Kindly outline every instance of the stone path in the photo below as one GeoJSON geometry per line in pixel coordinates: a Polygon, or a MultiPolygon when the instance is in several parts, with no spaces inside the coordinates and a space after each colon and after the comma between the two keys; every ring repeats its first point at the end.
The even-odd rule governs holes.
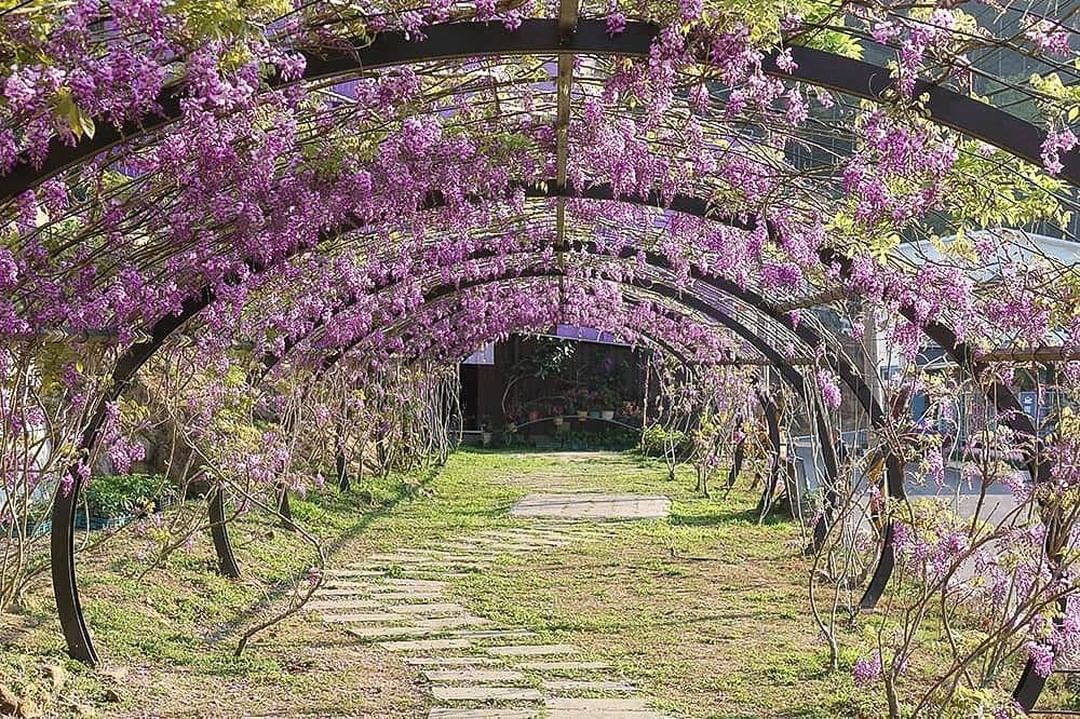
{"type": "Polygon", "coordinates": [[[664,518],[670,513],[671,501],[665,496],[624,495],[596,493],[559,493],[555,494],[531,494],[520,500],[511,510],[511,516],[526,518],[545,517],[567,519],[625,519],[664,518]]]}
{"type": "MultiPolygon", "coordinates": [[[[307,608],[361,641],[374,643],[416,667],[430,684],[433,706],[428,719],[663,719],[633,685],[622,679],[610,665],[581,657],[576,646],[544,643],[526,628],[499,625],[453,601],[448,591],[448,578],[489,567],[499,556],[538,553],[574,542],[602,540],[612,532],[603,525],[541,519],[529,527],[497,530],[432,543],[427,547],[372,555],[347,568],[327,571],[324,584],[307,608]]],[[[621,501],[608,505],[607,511],[621,512],[640,505],[621,501]]],[[[602,506],[593,502],[586,517],[604,517],[602,506]]],[[[581,497],[563,495],[563,501],[581,497]]],[[[636,498],[643,501],[667,498],[636,498]]]]}

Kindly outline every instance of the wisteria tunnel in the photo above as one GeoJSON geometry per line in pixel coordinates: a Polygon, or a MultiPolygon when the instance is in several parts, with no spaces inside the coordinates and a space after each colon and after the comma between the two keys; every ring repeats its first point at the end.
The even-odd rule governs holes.
{"type": "Polygon", "coordinates": [[[11,0],[0,6],[0,337],[0,716],[744,717],[1000,717],[1080,714],[1080,603],[1073,578],[1080,528],[1080,281],[1076,185],[1080,184],[1080,63],[1075,0],[948,1],[724,0],[385,2],[381,0],[11,0]],[[344,642],[350,649],[309,689],[288,678],[344,642]]]}

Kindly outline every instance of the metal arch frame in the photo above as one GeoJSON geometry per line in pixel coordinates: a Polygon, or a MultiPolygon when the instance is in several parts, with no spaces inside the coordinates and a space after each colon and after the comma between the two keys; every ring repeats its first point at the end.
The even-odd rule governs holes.
{"type": "Polygon", "coordinates": [[[241,573],[238,561],[235,556],[228,531],[225,507],[225,493],[224,486],[219,485],[211,489],[210,500],[208,504],[209,526],[219,565],[219,572],[223,577],[236,578],[240,577],[241,573]]]}
{"type": "MultiPolygon", "coordinates": [[[[631,283],[616,279],[611,281],[650,289],[683,305],[697,309],[739,335],[766,356],[783,372],[783,367],[793,368],[770,344],[732,317],[685,291],[663,282],[631,283]]],[[[692,268],[690,276],[725,295],[741,300],[747,306],[789,330],[810,347],[826,346],[825,341],[808,325],[795,325],[786,314],[770,307],[763,297],[732,282],[704,275],[692,268]]],[[[886,416],[876,398],[844,356],[837,354],[828,357],[829,363],[853,392],[875,428],[880,428],[886,416]]],[[[885,542],[871,581],[860,601],[860,609],[872,609],[883,594],[894,565],[894,549],[891,542],[885,542]]],[[[425,303],[467,288],[518,277],[547,276],[542,270],[525,270],[513,269],[501,276],[454,284],[444,284],[425,293],[425,303]]],[[[814,413],[820,437],[830,438],[827,448],[822,441],[822,455],[830,488],[834,486],[839,470],[831,437],[823,418],[824,414],[819,406],[814,413]]],[[[892,498],[903,501],[903,468],[891,452],[887,454],[887,491],[892,498]]],[[[814,529],[814,538],[806,551],[811,554],[821,548],[826,538],[836,498],[831,489],[825,503],[826,514],[814,529]]],[[[599,257],[617,260],[637,259],[639,250],[624,249],[618,256],[597,253],[595,243],[579,243],[575,246],[599,257]]],[[[366,335],[356,338],[325,359],[322,370],[327,370],[371,334],[370,330],[366,335]]],[[[667,259],[653,251],[642,251],[646,264],[668,271],[673,269],[667,259]]],[[[797,393],[808,398],[800,378],[798,386],[788,382],[797,393]]],[[[891,525],[886,535],[891,537],[891,525]]]]}
{"type": "MultiPolygon", "coordinates": [[[[769,440],[774,452],[774,459],[771,465],[766,487],[761,500],[761,517],[770,509],[774,499],[781,471],[780,462],[781,441],[779,423],[778,408],[776,402],[764,392],[758,392],[758,398],[766,424],[769,440]]],[[[737,459],[739,451],[745,451],[745,437],[739,444],[737,451],[737,459]]],[[[733,476],[730,484],[734,484],[736,477],[733,476]]]]}
{"type": "MultiPolygon", "coordinates": [[[[725,295],[734,297],[762,315],[789,330],[810,347],[828,346],[819,334],[806,324],[795,325],[786,313],[770,307],[764,298],[729,281],[705,275],[693,269],[690,276],[725,295]]],[[[881,429],[885,414],[876,398],[847,359],[839,353],[830,353],[827,357],[828,362],[838,373],[854,394],[875,428],[881,429]]],[[[860,609],[870,609],[874,607],[883,593],[894,564],[892,543],[882,544],[882,551],[872,579],[860,601],[860,609]]],[[[888,453],[887,490],[892,499],[904,499],[902,468],[898,460],[888,453]]],[[[313,332],[321,324],[317,324],[302,336],[288,338],[283,355],[268,355],[264,360],[265,371],[270,371],[289,351],[313,332]]],[[[815,526],[815,541],[807,548],[809,552],[816,551],[824,541],[830,521],[827,515],[824,521],[815,526]]],[[[618,256],[596,253],[594,243],[575,244],[598,257],[626,260],[636,257],[636,251],[626,250],[618,256]]],[[[649,251],[644,251],[645,262],[651,266],[671,271],[671,265],[662,255],[649,251]]],[[[362,336],[327,358],[326,369],[362,341],[362,336]]],[[[492,256],[489,252],[481,251],[466,258],[472,260],[492,256]]],[[[456,288],[476,286],[486,280],[451,285],[456,288]]],[[[336,310],[331,315],[348,308],[355,303],[355,298],[336,310]]],[[[830,487],[838,474],[838,469],[830,474],[830,487]]],[[[836,497],[830,497],[826,507],[831,508],[836,497]]],[[[774,466],[773,481],[780,469],[774,466]]],[[[393,285],[386,285],[374,289],[378,291],[393,285]]],[[[510,272],[503,279],[515,276],[510,272]]],[[[689,201],[682,204],[689,206],[689,201]]]]}
{"type": "MultiPolygon", "coordinates": [[[[1043,443],[1032,420],[1023,410],[1016,396],[1008,386],[996,380],[986,389],[986,396],[995,406],[1000,421],[1016,433],[1033,439],[1033,448],[1024,460],[1034,484],[1046,484],[1050,479],[1051,466],[1043,459],[1043,443]]],[[[974,349],[965,342],[961,342],[950,328],[939,322],[933,322],[920,327],[913,307],[903,304],[899,309],[899,313],[945,350],[960,367],[966,369],[976,381],[983,376],[990,365],[978,360],[974,349]]],[[[1047,680],[1036,671],[1034,660],[1028,659],[1012,696],[1026,714],[1034,708],[1047,680]]],[[[1058,564],[1056,554],[1064,537],[1060,536],[1059,516],[1051,516],[1048,520],[1043,518],[1049,529],[1044,547],[1051,564],[1058,564]]],[[[837,264],[844,276],[849,275],[852,265],[851,260],[825,248],[819,255],[824,265],[837,264]]],[[[891,525],[886,532],[890,545],[893,533],[891,525]]]]}
{"type": "MultiPolygon", "coordinates": [[[[111,377],[109,388],[96,407],[83,433],[77,454],[81,458],[66,469],[71,484],[68,493],[57,492],[51,513],[50,544],[51,574],[55,601],[69,655],[92,666],[100,663],[81,607],[75,572],[75,524],[78,498],[82,483],[80,462],[88,459],[101,434],[105,419],[106,405],[118,399],[139,370],[187,320],[210,305],[214,299],[213,290],[208,284],[196,295],[184,301],[179,313],[164,317],[154,324],[150,340],[133,344],[119,359],[111,377]]],[[[232,552],[224,520],[224,505],[221,497],[211,496],[209,506],[210,526],[222,573],[240,572],[232,552]]],[[[250,259],[246,264],[249,271],[257,275],[274,264],[250,259]]],[[[226,284],[236,285],[241,282],[239,273],[234,273],[226,280],[226,284]]],[[[304,248],[298,247],[290,255],[300,252],[304,248]]]]}
{"type": "MultiPolygon", "coordinates": [[[[428,39],[421,43],[410,41],[403,32],[380,33],[370,45],[354,42],[351,48],[320,57],[309,55],[301,80],[310,80],[420,61],[469,56],[498,56],[553,53],[562,55],[579,53],[646,56],[658,30],[655,26],[639,22],[629,23],[623,33],[611,37],[602,21],[577,21],[569,37],[558,20],[526,20],[516,32],[480,22],[437,25],[424,29],[428,39]]],[[[924,81],[917,82],[915,93],[929,95],[925,110],[934,121],[987,142],[1035,164],[1040,164],[1040,150],[1047,133],[1001,110],[924,81]]],[[[87,139],[70,149],[54,138],[41,168],[22,162],[0,181],[0,201],[6,201],[67,168],[128,139],[159,128],[180,117],[182,88],[173,87],[163,90],[157,101],[159,111],[118,128],[103,124],[92,139],[87,139]]],[[[861,98],[882,101],[896,84],[885,68],[821,51],[797,46],[790,48],[798,68],[789,73],[777,67],[774,54],[763,59],[764,71],[837,90],[861,98]]],[[[74,585],[73,532],[53,534],[52,555],[66,554],[72,559],[66,567],[53,566],[54,586],[74,585]]],[[[1074,150],[1063,156],[1063,176],[1074,185],[1080,184],[1080,151],[1074,150]]],[[[95,414],[83,438],[82,447],[93,446],[101,425],[95,414]]],[[[57,592],[66,596],[57,601],[81,616],[77,596],[70,592],[57,592]]],[[[89,640],[84,625],[74,644],[89,640]]],[[[270,79],[271,87],[290,84],[276,77],[270,79]]],[[[87,644],[86,659],[96,661],[92,648],[87,644]]],[[[1042,475],[1037,465],[1032,467],[1033,477],[1042,475]]],[[[120,383],[130,379],[133,369],[120,383]]],[[[65,632],[71,647],[73,638],[65,632]]]]}
{"type": "MultiPolygon", "coordinates": [[[[513,32],[498,24],[471,22],[437,24],[423,28],[426,39],[418,43],[401,30],[379,33],[372,42],[361,37],[347,42],[345,48],[328,50],[321,56],[305,51],[305,72],[295,80],[284,80],[277,74],[267,80],[271,88],[413,63],[470,57],[501,57],[531,54],[562,55],[584,54],[646,57],[660,28],[645,22],[628,22],[623,32],[611,37],[603,20],[578,20],[568,35],[559,19],[527,19],[513,32]]],[[[1012,114],[921,79],[915,83],[914,96],[926,95],[925,112],[937,123],[983,141],[1041,167],[1041,147],[1047,136],[1046,132],[1012,114]]],[[[156,101],[158,111],[118,127],[101,122],[95,134],[72,147],[53,137],[44,162],[38,169],[25,159],[0,180],[0,203],[4,203],[58,173],[123,142],[168,125],[182,116],[183,86],[171,86],[161,91],[156,101]]],[[[896,82],[887,68],[824,51],[795,45],[789,48],[797,67],[789,72],[778,68],[775,51],[762,59],[763,72],[835,90],[862,99],[885,103],[896,90],[896,82]]],[[[1062,154],[1062,177],[1073,185],[1080,185],[1080,149],[1062,154]]],[[[707,65],[709,57],[701,50],[697,62],[707,65]]]]}
{"type": "MultiPolygon", "coordinates": [[[[840,474],[831,429],[819,402],[819,394],[809,392],[801,374],[771,345],[734,318],[695,296],[667,284],[651,281],[611,279],[618,284],[636,287],[658,294],[703,314],[740,336],[773,363],[784,380],[797,394],[813,404],[812,412],[820,439],[819,443],[829,487],[833,485],[840,474]]],[[[456,295],[465,289],[516,279],[535,277],[548,277],[560,279],[568,276],[563,271],[551,268],[508,271],[507,275],[439,287],[425,295],[425,304],[456,295]]],[[[834,508],[834,497],[830,493],[825,502],[824,514],[814,528],[811,542],[804,551],[809,554],[818,551],[826,540],[834,508]]],[[[347,348],[329,357],[322,367],[325,372],[364,339],[360,338],[349,344],[347,348]]]]}
{"type": "MultiPolygon", "coordinates": [[[[763,297],[728,280],[712,277],[692,268],[691,277],[726,295],[734,297],[759,313],[790,331],[810,347],[828,346],[827,342],[809,325],[793,322],[789,314],[771,306],[763,297]]],[[[887,415],[874,394],[857,371],[841,353],[829,353],[826,358],[829,364],[853,393],[875,429],[882,429],[887,415]]],[[[883,594],[896,561],[892,542],[893,528],[890,522],[886,525],[881,553],[870,582],[860,601],[860,610],[873,609],[883,594]]],[[[903,484],[903,466],[892,451],[885,454],[886,474],[886,491],[891,498],[901,501],[905,499],[903,484]]],[[[677,196],[670,207],[679,211],[705,217],[707,204],[695,198],[677,196]]],[[[595,186],[586,190],[582,197],[597,200],[628,199],[614,197],[608,186],[595,186]]],[[[657,253],[648,250],[640,252],[648,265],[670,271],[672,267],[665,257],[657,253]]],[[[595,243],[577,243],[576,248],[586,250],[598,256],[619,259],[636,258],[639,251],[626,249],[617,256],[595,253],[595,243]]],[[[809,549],[813,550],[825,540],[822,534],[809,549]]],[[[291,349],[290,343],[303,341],[303,337],[286,342],[286,353],[291,349]]],[[[358,340],[339,352],[344,355],[357,344],[358,340]]],[[[483,252],[472,255],[467,259],[479,259],[488,254],[483,252]]],[[[828,520],[816,528],[828,528],[828,520]]],[[[752,225],[743,222],[744,229],[752,229],[752,225]]]]}
{"type": "MultiPolygon", "coordinates": [[[[651,334],[638,330],[647,343],[672,356],[683,365],[687,366],[691,364],[682,347],[676,346],[651,334]]],[[[338,488],[347,492],[349,484],[347,475],[344,468],[347,460],[341,447],[336,447],[335,452],[335,470],[338,476],[338,488]]],[[[268,354],[264,356],[263,361],[264,366],[260,376],[264,376],[268,373],[297,345],[298,341],[289,342],[281,355],[268,354]]],[[[279,495],[279,502],[288,506],[288,488],[283,486],[279,495]]],[[[291,526],[286,528],[296,529],[289,514],[287,520],[291,526]]]]}
{"type": "MultiPolygon", "coordinates": [[[[79,600],[75,570],[74,533],[77,497],[81,487],[81,477],[75,464],[67,470],[72,480],[72,488],[68,495],[58,495],[53,507],[51,544],[52,576],[58,614],[70,655],[74,658],[95,665],[98,660],[79,600]]],[[[118,397],[144,363],[177,331],[189,320],[211,304],[216,297],[213,288],[208,284],[195,296],[185,301],[179,313],[162,318],[151,328],[149,340],[134,345],[119,359],[113,374],[109,393],[102,399],[82,437],[80,450],[87,455],[96,443],[104,420],[104,405],[118,397]]],[[[677,195],[668,205],[670,209],[748,230],[757,226],[754,221],[707,215],[708,205],[703,199],[677,195]]],[[[570,194],[573,198],[621,201],[654,206],[661,204],[656,192],[645,198],[633,196],[617,197],[609,186],[595,185],[578,194],[570,194]]],[[[842,380],[850,385],[873,419],[881,411],[870,409],[875,401],[869,388],[855,389],[862,380],[854,370],[846,370],[842,362],[838,368],[842,380]]],[[[251,275],[257,275],[282,264],[310,247],[298,246],[269,262],[251,259],[244,264],[251,275]]],[[[526,194],[532,197],[550,197],[566,193],[547,182],[543,188],[526,188],[526,194]]],[[[215,548],[220,547],[219,562],[223,568],[228,566],[228,537],[215,537],[215,548]]],[[[317,245],[351,228],[340,227],[321,234],[317,245]]],[[[424,208],[433,209],[444,204],[442,197],[428,197],[424,208]]],[[[242,281],[240,272],[233,272],[225,278],[225,285],[237,285],[242,281]]],[[[224,525],[215,514],[211,519],[211,530],[224,529],[224,525]]],[[[902,471],[897,482],[890,482],[890,492],[898,488],[902,493],[902,471]]],[[[794,332],[805,338],[811,329],[801,324],[794,332]]],[[[742,292],[732,282],[727,289],[742,292]]],[[[790,318],[781,314],[782,321],[790,325],[790,318]]],[[[770,235],[776,234],[770,226],[770,235]]],[[[891,552],[891,545],[884,550],[891,552]]]]}
{"type": "MultiPolygon", "coordinates": [[[[443,58],[525,54],[603,54],[645,56],[657,31],[652,24],[630,23],[622,34],[610,38],[602,21],[580,21],[572,37],[562,37],[556,20],[525,20],[522,27],[512,33],[495,24],[467,23],[426,27],[427,42],[409,42],[401,32],[381,33],[372,44],[321,57],[310,56],[302,81],[395,65],[443,58]]],[[[932,120],[1040,166],[1039,152],[1047,133],[1010,114],[922,80],[916,84],[915,94],[928,94],[926,110],[932,120]]],[[[39,169],[23,161],[0,181],[0,202],[7,201],[53,175],[115,145],[180,118],[180,90],[170,87],[158,97],[159,112],[117,129],[103,124],[93,138],[67,149],[55,138],[44,163],[39,169]]],[[[75,484],[67,496],[60,494],[56,500],[51,545],[54,590],[70,655],[93,664],[97,661],[75,589],[74,560],[74,531],[64,515],[74,516],[74,504],[80,483],[76,466],[68,470],[75,484]]],[[[765,72],[826,87],[862,98],[882,102],[895,85],[885,68],[809,48],[792,47],[797,69],[789,74],[777,68],[774,54],[763,60],[765,72]]],[[[142,364],[165,340],[157,338],[161,322],[156,325],[154,340],[136,346],[118,364],[108,398],[112,402],[142,364]]],[[[995,384],[992,399],[1009,426],[1037,438],[1035,430],[1009,389],[995,384]]],[[[958,360],[971,358],[970,351],[946,328],[936,323],[922,329],[958,360]]],[[[1015,694],[1024,709],[1031,709],[1043,685],[1028,665],[1015,694]]],[[[1074,149],[1062,157],[1062,177],[1075,186],[1080,184],[1080,151],[1074,149]]],[[[95,411],[82,437],[81,448],[88,449],[96,443],[104,416],[104,402],[95,411]]],[[[1028,469],[1037,482],[1050,473],[1037,450],[1028,457],[1028,469]]],[[[189,316],[186,303],[180,315],[162,320],[182,324],[189,316]]],[[[975,376],[981,375],[985,367],[974,361],[969,367],[975,376]]],[[[289,84],[273,77],[271,86],[289,84]]],[[[915,317],[907,307],[908,320],[915,317]]]]}
{"type": "MultiPolygon", "coordinates": [[[[155,326],[161,340],[134,345],[119,359],[112,375],[110,388],[98,403],[80,439],[79,452],[80,458],[66,470],[72,483],[67,493],[57,492],[54,502],[50,535],[51,573],[57,607],[69,653],[73,657],[95,666],[99,661],[83,615],[76,585],[74,558],[75,519],[79,491],[82,481],[80,462],[89,461],[90,453],[99,438],[104,424],[107,404],[117,400],[137,371],[157,350],[172,333],[179,329],[186,320],[185,315],[163,317],[155,326]]],[[[210,293],[205,291],[183,303],[183,312],[208,305],[211,298],[210,293]]]]}
{"type": "MultiPolygon", "coordinates": [[[[54,590],[69,652],[74,657],[94,664],[97,660],[79,603],[74,570],[74,528],[75,500],[79,485],[78,469],[72,466],[70,473],[76,483],[67,497],[58,497],[55,505],[52,542],[54,590]]],[[[213,292],[208,286],[195,298],[186,302],[180,314],[164,318],[155,325],[150,341],[136,345],[121,358],[114,373],[114,385],[106,400],[112,401],[144,362],[185,322],[213,301],[213,292]]],[[[977,378],[987,365],[971,361],[975,353],[967,346],[957,341],[955,334],[942,324],[934,322],[921,329],[961,363],[965,363],[977,378]]],[[[999,382],[988,392],[1009,425],[1019,432],[1035,436],[1034,428],[1010,390],[999,382]]],[[[877,569],[860,606],[864,608],[872,607],[883,592],[893,565],[892,527],[889,525],[877,569]],[[867,595],[875,594],[873,601],[867,602],[867,595]]],[[[1027,710],[1034,705],[1042,686],[1032,687],[1041,680],[1028,665],[1014,695],[1027,710]]],[[[668,205],[669,209],[718,221],[724,218],[709,218],[705,200],[678,195],[668,205]]],[[[601,200],[605,199],[650,204],[649,198],[616,197],[609,186],[597,185],[574,197],[601,200]]],[[[104,401],[84,433],[82,447],[88,450],[96,441],[104,416],[104,401]]],[[[897,459],[890,454],[887,460],[890,493],[897,487],[902,492],[902,470],[897,459]]],[[[850,274],[851,260],[828,250],[823,250],[819,256],[824,265],[838,263],[843,277],[850,274]]],[[[1029,470],[1035,478],[1045,478],[1050,470],[1035,452],[1029,460],[1029,470]]],[[[270,268],[265,263],[248,262],[249,268],[256,274],[270,268]]],[[[900,313],[914,323],[916,315],[911,307],[901,306],[900,313]]],[[[545,190],[533,190],[533,196],[550,196],[559,190],[550,186],[545,190]]],[[[297,248],[276,261],[280,263],[305,248],[297,248]]],[[[845,383],[844,363],[836,367],[845,383]]],[[[851,377],[861,383],[861,378],[852,372],[851,377]]],[[[796,332],[810,329],[800,325],[796,332]]],[[[865,394],[873,398],[867,387],[865,394]]],[[[743,223],[749,229],[753,223],[743,223]]],[[[783,321],[790,322],[785,314],[783,321]]]]}
{"type": "MultiPolygon", "coordinates": [[[[691,277],[723,294],[741,301],[748,307],[792,333],[810,347],[828,347],[828,342],[811,327],[805,324],[795,324],[788,315],[779,309],[773,307],[761,296],[730,281],[705,274],[691,268],[691,277]]],[[[875,426],[880,425],[886,415],[876,398],[847,358],[838,353],[828,353],[826,359],[853,393],[870,420],[875,426]]],[[[292,349],[324,324],[321,318],[304,333],[286,340],[284,350],[281,355],[267,354],[263,359],[265,373],[272,370],[292,349]]],[[[578,243],[572,246],[597,257],[615,260],[636,259],[638,250],[625,250],[618,255],[597,252],[595,243],[578,243]]],[[[660,254],[647,250],[641,252],[647,265],[668,271],[674,270],[669,262],[660,254]]],[[[890,485],[897,499],[903,499],[902,476],[890,477],[890,485]]],[[[353,306],[358,298],[354,297],[330,312],[329,318],[353,306]]],[[[470,254],[465,260],[476,260],[495,255],[486,250],[470,254]]],[[[393,282],[374,287],[373,292],[378,292],[393,287],[393,282]]],[[[356,343],[339,352],[348,352],[356,343]]],[[[530,254],[526,251],[516,254],[530,254]]]]}

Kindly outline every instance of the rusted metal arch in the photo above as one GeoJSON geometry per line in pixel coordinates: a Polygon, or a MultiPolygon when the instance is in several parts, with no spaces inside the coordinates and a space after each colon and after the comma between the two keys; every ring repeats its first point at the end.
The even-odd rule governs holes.
{"type": "MultiPolygon", "coordinates": [[[[496,23],[465,22],[424,27],[425,41],[410,40],[404,31],[382,32],[372,41],[360,37],[343,49],[327,50],[322,54],[305,53],[307,64],[303,74],[297,81],[284,81],[276,74],[267,81],[273,89],[298,82],[361,74],[382,68],[428,61],[474,57],[583,54],[646,57],[659,28],[649,23],[629,22],[623,32],[611,37],[603,20],[577,20],[574,32],[566,37],[558,19],[528,19],[514,32],[496,23]]],[[[925,111],[934,122],[985,142],[1039,166],[1041,149],[1047,133],[1034,125],[994,107],[926,81],[916,81],[914,96],[928,95],[925,111]]],[[[101,121],[94,135],[70,147],[57,137],[51,140],[45,160],[39,169],[24,159],[0,180],[0,203],[4,203],[55,175],[125,141],[159,129],[182,117],[183,86],[166,87],[157,98],[158,111],[117,128],[101,121]]],[[[789,78],[878,102],[887,102],[895,92],[895,82],[886,68],[812,48],[793,46],[789,49],[798,68],[789,73],[778,68],[774,52],[763,58],[763,70],[772,75],[789,78]]],[[[1062,177],[1074,185],[1080,184],[1080,151],[1075,149],[1062,155],[1062,177]]],[[[703,53],[698,62],[709,62],[703,53]]]]}

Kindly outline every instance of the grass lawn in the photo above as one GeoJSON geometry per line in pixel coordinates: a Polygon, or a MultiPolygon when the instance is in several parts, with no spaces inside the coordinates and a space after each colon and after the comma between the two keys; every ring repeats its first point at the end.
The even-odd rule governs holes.
{"type": "MultiPolygon", "coordinates": [[[[146,566],[138,557],[147,544],[126,530],[96,551],[80,553],[77,565],[82,604],[103,663],[97,671],[66,658],[47,574],[34,586],[23,614],[0,615],[0,681],[22,698],[31,698],[44,716],[235,716],[288,711],[304,714],[342,713],[376,717],[412,717],[423,711],[424,700],[403,667],[385,664],[373,649],[349,645],[337,632],[301,615],[259,636],[240,660],[232,655],[241,632],[284,602],[315,559],[311,546],[275,525],[272,519],[251,512],[229,525],[243,577],[229,580],[218,575],[210,536],[203,536],[189,549],[177,550],[164,566],[139,577],[146,566]],[[50,677],[58,666],[64,679],[60,687],[50,677]]],[[[310,500],[292,499],[296,520],[339,553],[392,507],[408,498],[400,477],[369,483],[367,495],[330,493],[310,500]]]]}
{"type": "MultiPolygon", "coordinates": [[[[668,482],[663,464],[622,453],[523,453],[458,451],[440,471],[370,480],[352,492],[292,500],[296,520],[321,537],[330,551],[330,566],[345,566],[371,554],[499,527],[529,525],[506,514],[515,501],[531,491],[598,490],[668,495],[674,503],[667,519],[614,523],[611,540],[573,543],[559,549],[500,559],[490,570],[453,580],[452,590],[471,609],[508,626],[528,628],[553,641],[574,644],[595,659],[606,661],[673,715],[692,717],[877,717],[885,714],[876,692],[858,691],[850,681],[854,651],[844,651],[840,672],[827,673],[827,656],[808,611],[806,561],[799,556],[805,540],[795,524],[774,518],[759,526],[753,511],[757,496],[743,488],[711,501],[695,495],[689,471],[668,482]]],[[[418,676],[401,661],[307,615],[297,615],[257,638],[241,660],[231,656],[240,632],[280,602],[311,565],[310,547],[253,513],[230,527],[245,577],[233,581],[217,576],[209,536],[139,580],[138,539],[122,536],[99,552],[80,556],[79,573],[84,606],[104,663],[95,671],[65,659],[46,577],[35,587],[25,613],[0,617],[0,683],[35,701],[45,716],[242,716],[247,715],[424,717],[429,704],[418,676]],[[64,681],[58,688],[48,677],[50,665],[61,666],[64,681]]],[[[851,632],[843,638],[850,647],[860,642],[851,632]]]]}
{"type": "MultiPolygon", "coordinates": [[[[0,614],[0,682],[47,717],[85,716],[134,717],[183,716],[242,716],[255,714],[328,715],[411,718],[426,715],[426,701],[416,674],[399,661],[348,639],[341,631],[301,614],[258,636],[241,659],[232,657],[240,633],[282,604],[313,563],[312,547],[253,511],[230,524],[230,534],[244,576],[236,581],[218,576],[210,535],[203,536],[190,548],[174,553],[165,565],[139,578],[146,565],[138,557],[147,544],[125,530],[97,550],[78,555],[79,594],[103,664],[96,671],[66,657],[47,573],[39,577],[19,614],[0,614]]],[[[337,566],[371,553],[482,528],[513,525],[504,512],[524,490],[502,480],[532,467],[530,460],[499,454],[460,452],[441,470],[369,479],[345,495],[334,492],[291,501],[295,520],[320,538],[330,553],[329,566],[337,566]]]]}
{"type": "Polygon", "coordinates": [[[478,612],[505,624],[529,627],[551,641],[576,645],[596,659],[614,664],[627,679],[658,700],[657,706],[683,717],[796,717],[881,716],[881,709],[851,685],[849,653],[839,673],[827,674],[828,655],[816,637],[807,602],[807,563],[798,555],[805,542],[795,524],[772,519],[759,527],[754,511],[757,495],[738,489],[725,499],[705,499],[693,494],[694,479],[689,471],[668,482],[663,464],[629,455],[608,454],[577,458],[556,454],[521,457],[529,469],[508,479],[524,492],[566,487],[565,477],[574,476],[574,488],[667,495],[674,500],[669,519],[617,523],[613,541],[580,543],[549,553],[506,561],[497,571],[463,580],[456,587],[463,600],[478,612]]]}

